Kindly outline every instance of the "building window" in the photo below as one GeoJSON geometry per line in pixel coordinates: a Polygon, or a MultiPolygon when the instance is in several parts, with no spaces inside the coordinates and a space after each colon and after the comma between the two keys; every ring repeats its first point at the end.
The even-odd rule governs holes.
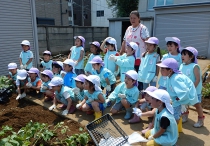
{"type": "Polygon", "coordinates": [[[104,10],[100,10],[96,11],[96,16],[99,17],[104,17],[104,10]]]}
{"type": "Polygon", "coordinates": [[[148,0],[148,10],[153,10],[153,7],[156,6],[162,6],[169,5],[173,4],[174,0],[148,0]]]}

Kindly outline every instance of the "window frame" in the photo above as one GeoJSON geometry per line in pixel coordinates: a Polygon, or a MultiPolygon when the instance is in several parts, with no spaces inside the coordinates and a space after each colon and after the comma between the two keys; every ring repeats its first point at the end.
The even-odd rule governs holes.
{"type": "MultiPolygon", "coordinates": [[[[148,6],[149,6],[148,3],[149,5],[149,0],[147,2],[147,10],[150,11],[154,11],[154,9],[153,8],[149,9],[148,6]]],[[[154,6],[153,7],[157,6],[157,1],[159,0],[154,0],[154,6]]],[[[166,6],[166,1],[168,0],[164,0],[164,4],[160,6],[166,6]]],[[[173,1],[174,3],[174,0],[173,1]]]]}
{"type": "Polygon", "coordinates": [[[96,17],[104,17],[104,10],[97,10],[96,13],[96,17]],[[102,16],[102,14],[103,14],[103,15],[102,16]]]}

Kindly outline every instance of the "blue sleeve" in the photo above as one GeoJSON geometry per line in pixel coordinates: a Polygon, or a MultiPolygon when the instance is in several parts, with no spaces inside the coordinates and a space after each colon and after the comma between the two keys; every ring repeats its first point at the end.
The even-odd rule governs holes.
{"type": "Polygon", "coordinates": [[[112,101],[117,99],[120,100],[120,97],[119,99],[118,95],[120,92],[124,82],[122,83],[120,83],[108,97],[108,99],[112,100],[112,101]]]}
{"type": "Polygon", "coordinates": [[[107,71],[103,76],[106,78],[108,78],[110,75],[107,71]]]}
{"type": "Polygon", "coordinates": [[[121,67],[133,67],[135,62],[135,58],[133,57],[127,57],[123,59],[120,59],[120,58],[116,60],[116,64],[121,67]]]}

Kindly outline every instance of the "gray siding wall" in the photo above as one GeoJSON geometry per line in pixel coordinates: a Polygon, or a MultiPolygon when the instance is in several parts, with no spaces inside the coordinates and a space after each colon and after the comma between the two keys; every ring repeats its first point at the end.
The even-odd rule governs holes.
{"type": "Polygon", "coordinates": [[[89,42],[95,41],[99,41],[100,42],[108,36],[108,28],[106,27],[68,27],[48,26],[50,27],[44,26],[38,26],[38,30],[39,50],[41,56],[43,54],[41,53],[47,49],[51,51],[53,53],[51,54],[65,53],[69,53],[69,49],[74,45],[74,36],[80,35],[84,37],[86,41],[85,44],[85,49],[88,50],[89,50],[89,42]]]}
{"type": "Polygon", "coordinates": [[[210,4],[201,5],[203,4],[199,5],[188,5],[169,7],[162,7],[158,8],[158,6],[155,10],[156,14],[155,15],[154,32],[154,36],[155,36],[160,40],[159,44],[160,48],[165,49],[166,49],[166,46],[165,37],[170,37],[174,36],[178,37],[181,41],[181,46],[184,47],[191,46],[195,47],[198,51],[200,56],[201,55],[206,56],[210,59],[210,51],[209,53],[210,48],[209,44],[210,36],[210,4]]]}
{"type": "Polygon", "coordinates": [[[39,57],[37,55],[38,48],[36,46],[36,35],[37,35],[34,28],[36,27],[35,24],[34,20],[35,20],[33,16],[36,16],[32,13],[34,13],[33,1],[31,0],[20,0],[16,1],[12,0],[1,0],[0,3],[0,56],[0,61],[1,59],[0,68],[0,75],[4,75],[8,74],[8,72],[7,65],[12,62],[16,62],[19,66],[19,57],[20,53],[22,50],[20,43],[25,39],[30,41],[31,45],[31,50],[33,51],[34,55],[34,62],[33,60],[34,64],[39,57]]]}

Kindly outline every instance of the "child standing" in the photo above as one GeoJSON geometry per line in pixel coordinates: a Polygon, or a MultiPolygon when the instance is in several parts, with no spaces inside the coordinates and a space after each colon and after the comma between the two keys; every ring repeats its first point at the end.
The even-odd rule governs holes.
{"type": "MultiPolygon", "coordinates": [[[[198,122],[194,124],[194,127],[199,127],[203,126],[204,117],[203,115],[203,111],[200,104],[198,100],[196,89],[194,83],[185,75],[181,73],[182,72],[177,69],[179,68],[178,64],[176,60],[172,58],[166,58],[162,63],[158,64],[157,64],[160,68],[161,66],[161,74],[168,77],[167,80],[167,90],[172,100],[172,105],[174,109],[174,116],[177,122],[177,123],[181,125],[181,122],[182,118],[180,118],[181,114],[182,105],[194,105],[196,108],[198,112],[198,122]],[[200,123],[202,124],[197,124],[200,123]]],[[[180,128],[179,133],[181,130],[180,128]]]]}
{"type": "Polygon", "coordinates": [[[146,132],[145,137],[148,138],[147,146],[172,146],[176,145],[177,139],[178,141],[178,136],[177,125],[176,121],[173,116],[174,113],[172,105],[170,103],[170,96],[167,91],[160,89],[159,89],[152,92],[146,92],[152,97],[151,100],[151,104],[152,108],[156,108],[154,123],[154,127],[153,129],[146,132]]]}
{"type": "Polygon", "coordinates": [[[86,75],[90,75],[92,72],[92,65],[88,63],[90,61],[96,56],[100,56],[100,51],[101,53],[100,47],[100,43],[96,41],[92,42],[90,42],[90,49],[91,53],[86,64],[85,68],[84,69],[86,75]]]}
{"type": "Polygon", "coordinates": [[[94,70],[93,70],[92,74],[95,75],[99,76],[100,78],[100,82],[102,86],[102,89],[106,88],[107,94],[108,95],[113,91],[116,85],[116,79],[114,75],[111,71],[106,68],[102,67],[104,66],[104,63],[102,59],[100,58],[102,57],[97,56],[95,57],[89,62],[88,63],[92,64],[94,70]]]}
{"type": "Polygon", "coordinates": [[[17,68],[17,64],[15,63],[9,63],[8,66],[9,73],[8,78],[13,81],[14,85],[16,85],[17,75],[18,69],[17,68]]]}
{"type": "Polygon", "coordinates": [[[65,72],[63,72],[63,63],[60,61],[53,61],[52,64],[52,71],[54,75],[55,78],[55,76],[63,78],[65,74],[65,72]]]}
{"type": "MultiPolygon", "coordinates": [[[[181,65],[182,61],[180,51],[181,48],[180,41],[177,37],[166,37],[165,40],[167,44],[166,43],[167,47],[168,53],[163,55],[162,59],[160,60],[162,61],[168,58],[173,58],[177,61],[179,66],[181,65]]],[[[168,77],[161,76],[158,82],[160,90],[161,89],[166,89],[166,78],[168,77]]]]}
{"type": "MultiPolygon", "coordinates": [[[[74,92],[74,94],[79,101],[83,101],[84,97],[84,87],[85,77],[87,77],[83,74],[78,75],[75,79],[74,77],[74,79],[76,83],[76,89],[75,87],[72,91],[74,92]]],[[[77,108],[80,108],[81,106],[81,104],[77,104],[77,108]]]]}
{"type": "MultiPolygon", "coordinates": [[[[180,66],[180,71],[188,77],[189,77],[194,84],[195,85],[198,98],[198,101],[200,101],[196,104],[200,104],[202,99],[201,90],[202,92],[202,82],[201,71],[199,65],[197,63],[197,59],[198,51],[193,47],[187,47],[183,49],[181,53],[182,55],[182,60],[183,62],[180,66]]],[[[183,118],[182,122],[186,122],[188,119],[189,111],[187,111],[183,113],[182,118],[183,118]]],[[[193,126],[197,127],[201,127],[203,125],[203,121],[201,120],[200,120],[193,126]]],[[[200,108],[196,108],[198,112],[203,109],[198,109],[201,108],[201,104],[200,106],[196,106],[200,108]]],[[[203,119],[203,117],[199,117],[199,119],[203,119]]]]}
{"type": "Polygon", "coordinates": [[[62,112],[62,115],[67,115],[69,112],[70,114],[74,113],[75,109],[76,109],[74,105],[73,104],[74,99],[75,101],[74,97],[74,93],[73,93],[71,88],[68,87],[63,85],[63,79],[59,77],[54,77],[48,85],[52,87],[52,89],[55,93],[56,98],[54,98],[53,103],[53,104],[50,108],[49,106],[49,110],[52,110],[56,108],[57,102],[58,101],[59,101],[65,105],[66,105],[66,109],[62,112]]]}
{"type": "Polygon", "coordinates": [[[116,101],[114,105],[112,107],[110,111],[113,114],[115,114],[119,112],[124,107],[126,110],[126,114],[123,118],[127,120],[130,119],[132,115],[132,106],[134,106],[138,100],[139,95],[139,91],[137,87],[137,82],[138,76],[137,72],[133,70],[130,70],[125,73],[125,81],[119,84],[109,96],[107,101],[105,102],[114,101],[114,100],[116,101]]]}
{"type": "Polygon", "coordinates": [[[44,101],[48,101],[53,99],[54,97],[54,93],[49,85],[48,85],[53,77],[53,74],[51,70],[43,70],[45,71],[41,72],[41,76],[42,84],[40,90],[40,92],[44,93],[45,98],[44,101]]]}
{"type": "Polygon", "coordinates": [[[135,57],[135,51],[138,50],[138,45],[134,42],[132,42],[128,43],[127,41],[126,46],[126,53],[125,53],[121,56],[116,57],[116,56],[113,55],[113,54],[109,56],[109,60],[111,60],[115,62],[117,66],[118,65],[120,69],[120,78],[121,82],[124,82],[125,77],[125,73],[129,70],[133,70],[134,69],[135,57]]]}
{"type": "Polygon", "coordinates": [[[87,112],[92,110],[93,109],[95,113],[95,119],[97,119],[101,117],[104,110],[106,108],[105,97],[102,92],[102,89],[100,87],[100,78],[98,76],[94,75],[90,75],[86,77],[84,85],[84,100],[79,104],[77,104],[77,108],[81,108],[81,110],[87,112]]]}
{"type": "Polygon", "coordinates": [[[115,39],[111,37],[107,37],[103,42],[101,45],[100,49],[101,47],[101,49],[105,54],[104,58],[104,62],[105,66],[104,67],[108,69],[112,72],[113,72],[116,77],[119,73],[119,70],[117,65],[116,65],[114,61],[111,61],[110,63],[109,58],[110,55],[119,56],[119,53],[117,51],[117,43],[115,39]]]}
{"type": "Polygon", "coordinates": [[[68,86],[68,87],[72,88],[76,87],[74,77],[76,77],[75,71],[74,66],[75,68],[75,62],[71,59],[66,59],[63,63],[64,70],[66,73],[63,79],[64,79],[64,86],[68,86]]]}
{"type": "Polygon", "coordinates": [[[33,53],[34,52],[30,51],[30,42],[27,40],[23,40],[21,44],[23,50],[20,54],[19,59],[20,65],[20,69],[24,69],[29,70],[32,66],[33,57],[33,53]]]}
{"type": "MultiPolygon", "coordinates": [[[[141,62],[138,73],[138,81],[143,83],[143,87],[144,91],[149,85],[152,86],[156,86],[157,79],[159,72],[159,68],[155,65],[159,62],[160,62],[161,57],[160,48],[156,45],[158,45],[159,41],[156,37],[152,37],[145,41],[147,49],[142,55],[141,62]],[[157,52],[155,51],[156,49],[157,47],[157,52]]],[[[138,89],[141,90],[143,90],[142,89],[138,89]]]]}
{"type": "Polygon", "coordinates": [[[46,70],[52,70],[52,62],[54,61],[50,60],[51,54],[51,52],[47,50],[43,52],[43,56],[44,60],[40,62],[42,63],[40,65],[41,71],[46,70]]]}
{"type": "Polygon", "coordinates": [[[18,95],[16,98],[16,100],[22,99],[22,98],[26,97],[26,88],[27,90],[26,85],[28,82],[28,75],[26,70],[22,69],[23,70],[19,70],[17,74],[17,78],[16,83],[18,95]]]}
{"type": "Polygon", "coordinates": [[[68,58],[73,60],[75,63],[75,71],[77,75],[82,74],[84,74],[84,59],[85,51],[84,49],[85,45],[84,47],[85,43],[85,38],[81,36],[76,36],[74,37],[75,41],[75,46],[71,47],[69,56],[68,58]]]}

